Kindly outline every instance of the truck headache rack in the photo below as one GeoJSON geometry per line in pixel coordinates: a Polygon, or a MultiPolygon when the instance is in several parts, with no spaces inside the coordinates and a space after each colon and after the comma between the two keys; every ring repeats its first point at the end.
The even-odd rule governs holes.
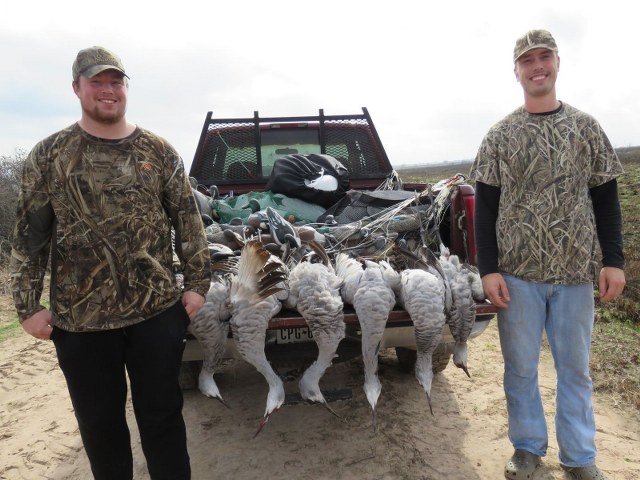
{"type": "Polygon", "coordinates": [[[286,155],[295,154],[307,155],[313,153],[329,154],[339,160],[349,170],[351,182],[382,179],[392,172],[392,168],[367,109],[363,107],[363,113],[350,115],[325,115],[322,108],[317,116],[279,117],[260,117],[256,110],[253,118],[214,119],[212,111],[207,114],[189,175],[197,179],[202,188],[222,184],[221,194],[227,190],[244,191],[252,185],[264,185],[270,177],[274,161],[286,155]]]}

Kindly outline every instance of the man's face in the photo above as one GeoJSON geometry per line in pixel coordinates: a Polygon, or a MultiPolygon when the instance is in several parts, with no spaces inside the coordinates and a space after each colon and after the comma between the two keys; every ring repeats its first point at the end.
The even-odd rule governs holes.
{"type": "Polygon", "coordinates": [[[123,74],[115,70],[106,70],[90,78],[80,76],[78,82],[73,83],[74,91],[80,100],[83,113],[93,120],[103,124],[113,124],[123,119],[126,112],[127,100],[127,86],[123,74]]]}
{"type": "Polygon", "coordinates": [[[548,94],[553,91],[559,70],[560,59],[554,51],[542,48],[538,48],[530,51],[521,56],[515,64],[514,71],[516,78],[521,84],[526,95],[532,97],[540,97],[548,94]]]}

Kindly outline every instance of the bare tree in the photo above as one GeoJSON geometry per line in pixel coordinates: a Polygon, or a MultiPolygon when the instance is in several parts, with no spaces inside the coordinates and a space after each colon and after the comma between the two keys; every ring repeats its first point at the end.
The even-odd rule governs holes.
{"type": "Polygon", "coordinates": [[[25,150],[21,149],[16,149],[14,155],[0,155],[0,259],[6,259],[10,251],[11,240],[16,216],[16,210],[20,186],[21,175],[23,167],[27,154],[25,150]]]}

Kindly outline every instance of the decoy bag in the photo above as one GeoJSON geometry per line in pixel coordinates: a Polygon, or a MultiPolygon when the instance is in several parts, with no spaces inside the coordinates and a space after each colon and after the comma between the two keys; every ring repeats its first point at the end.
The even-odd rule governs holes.
{"type": "Polygon", "coordinates": [[[342,198],[349,189],[349,172],[339,161],[330,155],[320,154],[311,154],[307,155],[291,154],[278,159],[274,163],[273,169],[266,185],[265,190],[283,194],[323,206],[324,208],[328,208],[342,198]]]}

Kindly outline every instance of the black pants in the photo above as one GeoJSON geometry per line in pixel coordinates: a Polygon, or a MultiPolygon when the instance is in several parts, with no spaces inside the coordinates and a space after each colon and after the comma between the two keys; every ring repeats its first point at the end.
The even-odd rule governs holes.
{"type": "Polygon", "coordinates": [[[68,332],[55,327],[52,337],[57,353],[60,366],[65,376],[85,449],[89,458],[94,477],[98,480],[132,479],[133,467],[130,435],[126,420],[125,410],[127,391],[125,368],[130,380],[133,407],[149,472],[152,479],[190,479],[190,467],[186,441],[186,430],[182,415],[183,397],[178,381],[186,331],[189,319],[183,306],[179,303],[157,316],[132,326],[119,329],[85,333],[68,332]]]}

